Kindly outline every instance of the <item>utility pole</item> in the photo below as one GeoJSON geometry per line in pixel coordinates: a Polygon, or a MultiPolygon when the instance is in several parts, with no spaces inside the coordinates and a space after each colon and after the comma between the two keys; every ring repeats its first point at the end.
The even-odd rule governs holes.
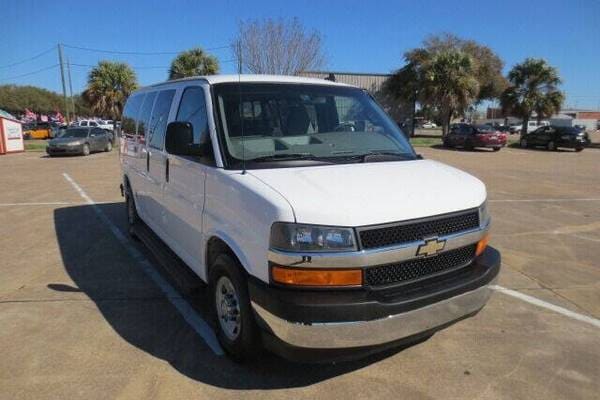
{"type": "Polygon", "coordinates": [[[63,53],[63,47],[61,43],[59,43],[58,46],[58,54],[60,66],[61,75],[61,79],[63,92],[65,106],[65,110],[67,115],[67,123],[71,122],[70,121],[69,107],[68,104],[66,86],[65,79],[63,53]]]}
{"type": "Polygon", "coordinates": [[[238,68],[238,74],[241,75],[242,73],[242,58],[241,41],[237,40],[239,41],[236,44],[236,49],[238,68]]]}
{"type": "Polygon", "coordinates": [[[67,72],[69,84],[69,95],[71,102],[71,108],[73,119],[75,119],[75,114],[76,114],[72,88],[72,82],[71,75],[70,62],[68,58],[67,61],[67,72]]]}

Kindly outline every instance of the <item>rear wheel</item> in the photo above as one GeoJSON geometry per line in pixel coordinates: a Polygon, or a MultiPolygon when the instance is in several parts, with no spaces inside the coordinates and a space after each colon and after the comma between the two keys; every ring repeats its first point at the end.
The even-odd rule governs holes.
{"type": "Polygon", "coordinates": [[[106,152],[108,152],[112,151],[112,142],[110,141],[108,141],[104,150],[106,152]]]}
{"type": "Polygon", "coordinates": [[[90,148],[88,144],[84,144],[82,150],[82,155],[84,156],[88,156],[90,153],[90,148]]]}
{"type": "Polygon", "coordinates": [[[501,147],[494,147],[493,150],[495,152],[500,151],[501,147]]]}
{"type": "Polygon", "coordinates": [[[465,149],[470,151],[474,150],[474,147],[473,142],[469,141],[468,140],[465,144],[465,149]]]}
{"type": "Polygon", "coordinates": [[[578,147],[576,148],[575,149],[576,152],[580,152],[585,148],[581,147],[578,147]]]}
{"type": "Polygon", "coordinates": [[[241,266],[230,254],[219,254],[211,267],[209,275],[209,290],[211,301],[211,310],[216,323],[218,339],[226,352],[236,361],[243,361],[255,358],[261,352],[259,331],[250,304],[246,277],[241,266]]]}
{"type": "Polygon", "coordinates": [[[555,145],[554,141],[549,141],[547,145],[547,149],[551,151],[555,151],[556,149],[556,143],[555,145]]]}

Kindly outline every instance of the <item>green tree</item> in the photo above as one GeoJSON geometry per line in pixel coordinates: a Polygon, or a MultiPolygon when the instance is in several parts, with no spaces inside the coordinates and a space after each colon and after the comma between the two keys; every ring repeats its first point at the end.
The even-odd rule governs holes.
{"type": "Polygon", "coordinates": [[[471,40],[465,40],[450,34],[442,34],[427,38],[421,47],[410,50],[404,54],[406,64],[392,75],[386,89],[400,102],[409,103],[419,103],[422,108],[436,113],[442,125],[444,135],[448,130],[449,123],[453,117],[465,112],[468,108],[484,100],[498,97],[507,85],[502,73],[503,62],[490,48],[471,40]],[[447,79],[448,86],[443,83],[447,79]]]}
{"type": "Polygon", "coordinates": [[[204,52],[201,48],[194,48],[178,54],[176,58],[172,62],[169,71],[169,80],[177,79],[186,77],[202,75],[211,75],[219,73],[219,64],[217,58],[204,52]]]}
{"type": "Polygon", "coordinates": [[[97,66],[90,71],[86,88],[82,95],[90,106],[91,110],[98,115],[115,119],[119,119],[121,115],[125,102],[130,93],[137,88],[137,79],[134,71],[125,63],[106,61],[100,61],[97,66]]]}
{"type": "Polygon", "coordinates": [[[561,82],[557,69],[551,66],[543,59],[528,58],[523,62],[516,65],[511,69],[508,75],[509,86],[505,89],[500,98],[503,111],[522,118],[522,126],[521,135],[525,135],[527,131],[527,126],[533,112],[537,113],[538,121],[559,111],[564,100],[564,94],[557,89],[561,82]]]}
{"type": "Polygon", "coordinates": [[[434,54],[423,63],[421,71],[422,77],[422,92],[421,97],[424,102],[433,106],[438,110],[442,124],[443,134],[447,134],[452,117],[456,114],[462,115],[476,99],[479,92],[479,83],[474,74],[474,62],[471,56],[464,52],[455,50],[446,50],[434,54]]]}

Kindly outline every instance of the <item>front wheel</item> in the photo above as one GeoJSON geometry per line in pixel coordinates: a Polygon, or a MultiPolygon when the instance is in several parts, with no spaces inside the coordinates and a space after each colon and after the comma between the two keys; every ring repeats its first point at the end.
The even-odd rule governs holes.
{"type": "Polygon", "coordinates": [[[501,150],[501,147],[494,147],[493,150],[495,152],[497,152],[501,150]]]}
{"type": "Polygon", "coordinates": [[[212,265],[209,275],[209,290],[211,301],[211,310],[216,323],[218,339],[225,351],[236,361],[245,361],[255,358],[260,351],[259,329],[254,318],[250,303],[246,277],[242,271],[242,267],[234,258],[227,254],[220,254],[212,265]]]}
{"type": "Polygon", "coordinates": [[[112,151],[113,145],[112,147],[112,142],[110,141],[108,141],[105,147],[104,151],[107,152],[108,152],[112,151]]]}
{"type": "Polygon", "coordinates": [[[577,152],[579,152],[583,151],[584,148],[582,147],[579,147],[575,148],[576,153],[577,152]]]}
{"type": "Polygon", "coordinates": [[[82,155],[84,156],[88,156],[90,153],[90,148],[88,144],[84,144],[82,150],[82,155]]]}
{"type": "Polygon", "coordinates": [[[547,149],[550,151],[554,151],[556,150],[556,146],[554,142],[553,141],[549,141],[547,145],[547,149]]]}

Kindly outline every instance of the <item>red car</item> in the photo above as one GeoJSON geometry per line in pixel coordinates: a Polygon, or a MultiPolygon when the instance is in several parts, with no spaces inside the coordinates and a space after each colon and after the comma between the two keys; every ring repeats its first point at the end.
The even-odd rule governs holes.
{"type": "Polygon", "coordinates": [[[443,140],[444,147],[460,147],[471,150],[478,147],[492,148],[494,151],[498,151],[507,144],[507,137],[506,133],[501,132],[489,125],[474,125],[463,123],[451,125],[450,131],[443,140]]]}

